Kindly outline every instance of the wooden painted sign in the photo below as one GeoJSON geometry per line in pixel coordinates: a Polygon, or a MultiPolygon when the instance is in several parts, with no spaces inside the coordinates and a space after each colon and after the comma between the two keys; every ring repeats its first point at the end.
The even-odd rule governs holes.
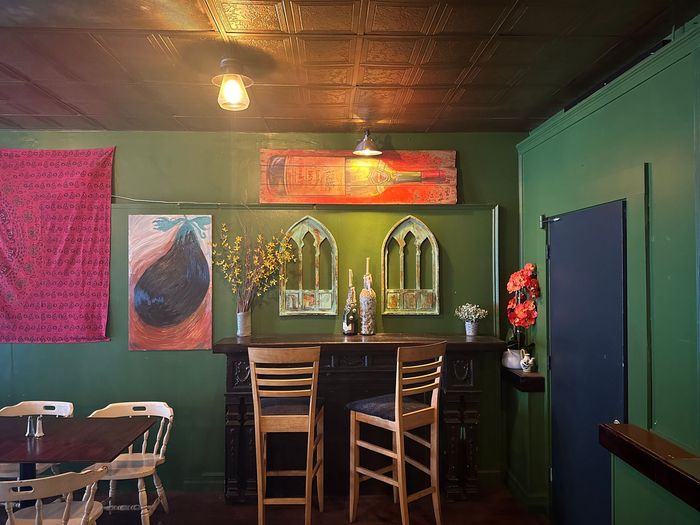
{"type": "Polygon", "coordinates": [[[261,149],[260,203],[334,204],[457,204],[456,184],[456,152],[439,150],[388,151],[377,157],[359,157],[346,150],[279,150],[261,149]]]}

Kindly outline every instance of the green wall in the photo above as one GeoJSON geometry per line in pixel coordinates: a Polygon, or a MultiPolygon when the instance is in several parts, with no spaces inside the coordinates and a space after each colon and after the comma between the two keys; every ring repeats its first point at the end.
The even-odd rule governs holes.
{"type": "MultiPolygon", "coordinates": [[[[0,405],[27,399],[72,399],[80,416],[112,401],[164,399],[175,409],[176,424],[162,477],[169,488],[221,487],[223,472],[224,358],[205,351],[179,352],[128,352],[127,347],[127,215],[145,213],[212,213],[216,227],[223,221],[252,232],[275,232],[309,213],[324,221],[338,241],[340,256],[340,303],[344,302],[346,268],[353,267],[357,276],[367,255],[373,258],[373,273],[378,277],[380,244],[390,225],[409,213],[419,216],[433,229],[441,246],[441,316],[428,318],[402,317],[380,319],[379,330],[391,331],[460,333],[464,326],[452,315],[455,305],[470,299],[495,309],[493,264],[499,269],[501,283],[517,264],[518,228],[517,157],[514,145],[525,137],[521,134],[393,134],[376,138],[392,149],[457,149],[459,206],[396,207],[264,207],[257,204],[259,148],[350,149],[358,138],[355,134],[261,134],[149,132],[52,132],[0,131],[0,147],[37,148],[86,148],[116,145],[113,193],[136,199],[172,201],[183,205],[114,201],[112,219],[111,284],[108,343],[73,345],[0,345],[0,405]]],[[[253,310],[253,330],[261,332],[338,332],[339,318],[279,319],[275,292],[253,310]]],[[[214,340],[233,335],[235,329],[233,300],[218,272],[214,274],[214,340]]],[[[498,476],[505,466],[500,438],[482,435],[479,459],[481,472],[498,476]]],[[[500,419],[498,399],[485,399],[481,429],[498,427],[500,419]]],[[[481,332],[496,333],[495,327],[487,322],[481,332]]]]}
{"type": "MultiPolygon", "coordinates": [[[[677,40],[571,110],[552,118],[518,146],[521,166],[522,232],[522,260],[538,264],[546,298],[545,232],[538,227],[538,215],[554,215],[620,199],[627,200],[628,360],[627,367],[629,422],[647,428],[697,454],[700,453],[700,398],[698,320],[698,171],[700,96],[700,26],[690,24],[677,40]],[[645,162],[649,168],[649,278],[647,283],[645,240],[645,162]]],[[[699,514],[619,461],[613,461],[614,515],[618,524],[655,522],[675,515],[674,523],[698,523],[699,514]]],[[[536,338],[538,362],[547,362],[547,302],[542,300],[536,338]]],[[[543,398],[544,415],[536,424],[542,437],[548,434],[547,398],[543,398]]],[[[539,464],[540,480],[545,480],[546,461],[539,464]]],[[[530,421],[519,424],[521,433],[530,421]]],[[[516,472],[522,478],[527,472],[516,472]]]]}

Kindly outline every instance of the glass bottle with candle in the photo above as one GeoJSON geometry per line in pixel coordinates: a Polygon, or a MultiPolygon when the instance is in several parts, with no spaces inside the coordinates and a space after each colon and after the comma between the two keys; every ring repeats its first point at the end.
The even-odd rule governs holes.
{"type": "Polygon", "coordinates": [[[346,301],[345,309],[343,314],[342,327],[343,334],[348,335],[356,335],[358,331],[358,316],[359,316],[357,300],[355,288],[353,285],[353,274],[352,269],[349,269],[348,295],[346,301]]]}
{"type": "Polygon", "coordinates": [[[372,276],[369,270],[370,266],[370,258],[366,257],[366,271],[363,280],[364,287],[360,294],[360,333],[363,335],[374,335],[376,328],[375,324],[376,310],[376,294],[372,288],[372,276]]]}

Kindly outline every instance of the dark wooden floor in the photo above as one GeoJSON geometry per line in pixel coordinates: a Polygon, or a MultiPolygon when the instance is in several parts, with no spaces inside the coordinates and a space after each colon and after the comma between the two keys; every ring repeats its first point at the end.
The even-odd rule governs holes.
{"type": "MultiPolygon", "coordinates": [[[[187,524],[228,525],[257,525],[257,510],[255,505],[232,506],[225,503],[220,493],[175,493],[169,493],[171,509],[169,514],[158,508],[151,521],[152,525],[183,525],[187,524]]],[[[483,494],[473,501],[454,503],[443,503],[444,525],[547,525],[548,521],[543,517],[526,513],[505,489],[496,489],[483,494]]],[[[381,495],[361,496],[357,524],[361,525],[400,524],[400,516],[398,508],[389,497],[381,495]]],[[[315,508],[312,518],[313,525],[339,525],[347,523],[347,500],[327,498],[325,512],[320,514],[315,508]]],[[[299,506],[269,508],[267,512],[267,525],[293,525],[303,523],[303,507],[299,506]]],[[[429,497],[410,505],[411,525],[435,524],[429,497]]],[[[121,513],[105,514],[98,520],[98,525],[140,525],[138,512],[121,513]]]]}

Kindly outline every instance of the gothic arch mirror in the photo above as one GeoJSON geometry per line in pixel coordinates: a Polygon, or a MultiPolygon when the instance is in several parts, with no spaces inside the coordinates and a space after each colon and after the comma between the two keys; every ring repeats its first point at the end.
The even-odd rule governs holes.
{"type": "Polygon", "coordinates": [[[279,289],[279,316],[302,315],[337,315],[338,263],[338,253],[336,241],[328,229],[318,220],[310,216],[306,216],[291,226],[287,232],[296,260],[285,266],[279,289]]]}
{"type": "Polygon", "coordinates": [[[385,238],[382,248],[382,295],[384,315],[439,315],[439,253],[436,238],[427,226],[416,217],[409,215],[395,224],[385,238]]]}

